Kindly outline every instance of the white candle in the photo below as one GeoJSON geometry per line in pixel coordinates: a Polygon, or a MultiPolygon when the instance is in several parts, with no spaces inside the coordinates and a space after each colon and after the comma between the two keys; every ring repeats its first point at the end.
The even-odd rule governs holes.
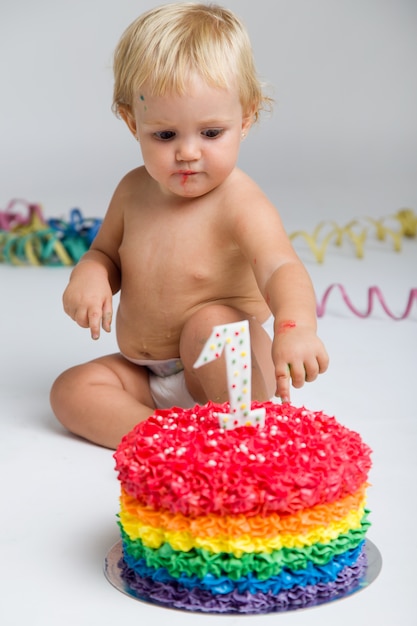
{"type": "Polygon", "coordinates": [[[225,356],[230,407],[230,413],[219,413],[220,426],[226,429],[231,429],[238,426],[264,424],[265,414],[265,409],[262,408],[251,410],[251,354],[249,324],[247,319],[239,322],[215,326],[201,353],[194,365],[195,369],[220,357],[224,349],[225,356]]]}

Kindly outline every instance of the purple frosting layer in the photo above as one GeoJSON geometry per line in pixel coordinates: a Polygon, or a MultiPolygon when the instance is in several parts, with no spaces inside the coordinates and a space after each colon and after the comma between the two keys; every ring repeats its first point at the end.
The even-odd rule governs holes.
{"type": "Polygon", "coordinates": [[[186,589],[176,582],[170,583],[163,583],[155,581],[150,578],[141,578],[121,559],[119,563],[122,578],[132,592],[141,599],[168,607],[186,610],[213,613],[261,613],[276,612],[308,607],[328,601],[344,595],[357,588],[364,576],[367,568],[367,558],[364,547],[355,565],[345,567],[333,582],[314,585],[297,586],[274,595],[270,592],[266,593],[259,592],[254,594],[248,593],[240,594],[235,591],[231,593],[222,595],[213,595],[209,591],[197,588],[186,589]]]}

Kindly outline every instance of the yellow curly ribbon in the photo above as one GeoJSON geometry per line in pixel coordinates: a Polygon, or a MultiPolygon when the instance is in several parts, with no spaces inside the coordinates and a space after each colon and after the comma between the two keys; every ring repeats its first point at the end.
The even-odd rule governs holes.
{"type": "Polygon", "coordinates": [[[53,231],[45,229],[33,232],[25,228],[26,232],[25,236],[18,235],[12,231],[6,239],[2,252],[3,259],[12,265],[21,266],[29,264],[35,266],[40,266],[44,264],[43,260],[55,253],[59,263],[65,266],[69,266],[73,265],[73,261],[65,249],[64,245],[57,239],[53,231]]]}
{"type": "Polygon", "coordinates": [[[30,264],[36,266],[47,265],[54,266],[58,265],[69,266],[74,265],[77,261],[88,248],[90,241],[87,241],[86,231],[96,227],[96,223],[102,220],[94,220],[94,224],[84,219],[78,209],[73,209],[71,213],[71,224],[67,224],[62,220],[51,220],[47,221],[44,219],[41,205],[15,199],[11,201],[5,211],[0,211],[0,261],[19,266],[30,264]],[[23,205],[26,215],[16,209],[19,205],[23,205]],[[79,229],[84,229],[81,234],[79,229]]]}
{"type": "MultiPolygon", "coordinates": [[[[346,238],[352,243],[358,258],[363,258],[365,245],[369,235],[369,228],[363,227],[360,220],[354,218],[344,226],[340,226],[333,222],[322,222],[314,229],[312,235],[302,229],[288,235],[292,241],[300,237],[304,239],[318,263],[323,263],[328,248],[331,243],[340,247],[346,238]],[[331,226],[331,230],[320,240],[323,229],[327,224],[331,226]]],[[[376,240],[385,241],[388,235],[392,239],[395,252],[401,251],[403,237],[415,238],[417,234],[417,217],[413,210],[404,208],[400,210],[394,215],[378,219],[367,217],[363,219],[375,228],[376,240]],[[398,231],[386,225],[387,220],[396,220],[399,226],[398,231]]]]}
{"type": "Polygon", "coordinates": [[[400,222],[401,226],[401,231],[404,236],[412,238],[416,237],[417,233],[417,217],[411,209],[402,209],[397,212],[395,218],[400,222]]]}

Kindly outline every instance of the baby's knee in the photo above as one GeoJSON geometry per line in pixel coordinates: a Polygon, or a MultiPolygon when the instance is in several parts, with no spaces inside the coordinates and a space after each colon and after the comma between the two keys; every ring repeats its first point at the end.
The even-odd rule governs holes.
{"type": "Polygon", "coordinates": [[[50,392],[50,402],[53,410],[55,414],[57,413],[56,409],[59,411],[61,405],[64,397],[67,395],[68,391],[67,381],[68,379],[68,372],[64,372],[59,375],[53,383],[50,392]]]}
{"type": "Polygon", "coordinates": [[[49,398],[51,407],[56,418],[69,430],[73,432],[77,429],[74,424],[74,416],[81,415],[80,406],[78,406],[78,410],[73,410],[76,404],[82,405],[83,401],[80,396],[82,387],[82,383],[84,378],[82,374],[81,366],[77,366],[65,371],[56,379],[52,385],[49,398]]]}
{"type": "Polygon", "coordinates": [[[180,355],[186,369],[194,364],[205,344],[212,332],[214,326],[233,323],[245,319],[246,315],[240,311],[229,306],[218,304],[212,304],[204,307],[195,312],[186,322],[182,330],[180,341],[180,355]]]}

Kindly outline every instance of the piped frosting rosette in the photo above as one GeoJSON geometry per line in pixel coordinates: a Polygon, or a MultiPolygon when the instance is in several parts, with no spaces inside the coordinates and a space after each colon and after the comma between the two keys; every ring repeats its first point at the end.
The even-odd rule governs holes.
{"type": "Polygon", "coordinates": [[[211,612],[261,612],[308,606],[357,585],[366,568],[364,541],[368,526],[366,504],[367,477],[371,465],[370,450],[357,434],[340,425],[333,417],[284,404],[263,403],[267,415],[264,427],[246,426],[226,431],[220,428],[217,413],[228,411],[228,405],[209,404],[187,410],[178,409],[160,410],[125,436],[115,454],[116,466],[122,486],[119,513],[124,555],[120,565],[123,579],[141,597],[174,607],[211,612]]]}

